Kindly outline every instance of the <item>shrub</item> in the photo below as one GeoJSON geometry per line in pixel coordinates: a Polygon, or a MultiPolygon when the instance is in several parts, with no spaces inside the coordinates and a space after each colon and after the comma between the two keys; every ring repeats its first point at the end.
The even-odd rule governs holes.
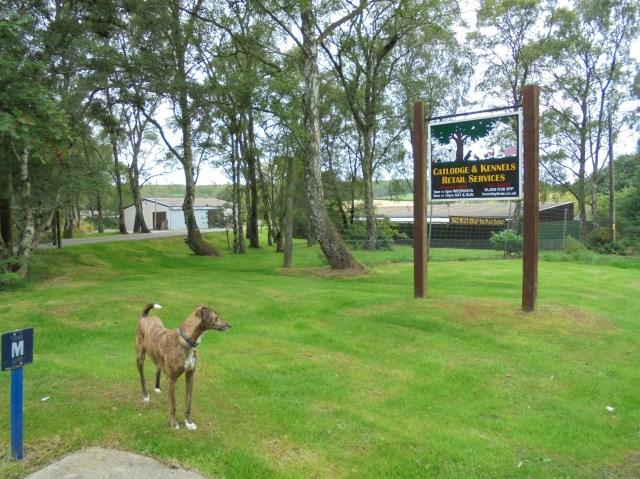
{"type": "Polygon", "coordinates": [[[572,254],[579,251],[585,250],[586,248],[584,244],[570,235],[566,237],[564,246],[563,250],[565,254],[572,254]]]}
{"type": "MultiPolygon", "coordinates": [[[[351,224],[343,235],[344,241],[355,249],[362,247],[366,236],[366,223],[362,222],[356,222],[358,223],[351,224]]],[[[393,237],[389,235],[386,228],[380,227],[380,224],[377,231],[376,249],[391,250],[393,243],[393,237]]]]}
{"type": "Polygon", "coordinates": [[[608,228],[600,227],[593,230],[588,236],[588,243],[590,247],[597,248],[601,247],[607,243],[610,243],[611,238],[610,237],[610,233],[608,228]]]}
{"type": "Polygon", "coordinates": [[[509,229],[498,232],[492,232],[492,236],[490,237],[490,241],[493,247],[496,251],[503,251],[505,256],[521,256],[523,249],[523,237],[514,230],[509,229]]]}
{"type": "Polygon", "coordinates": [[[0,260],[0,286],[16,284],[20,282],[20,278],[17,272],[22,262],[14,258],[9,259],[0,260]]]}
{"type": "Polygon", "coordinates": [[[595,248],[596,251],[602,254],[615,255],[625,256],[634,254],[633,246],[629,243],[624,241],[618,241],[613,243],[610,242],[606,243],[599,247],[595,248]]]}

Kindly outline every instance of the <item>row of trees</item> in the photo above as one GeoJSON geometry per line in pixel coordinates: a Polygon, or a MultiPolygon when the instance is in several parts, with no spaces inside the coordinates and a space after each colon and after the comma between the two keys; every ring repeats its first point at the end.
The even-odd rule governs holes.
{"type": "MultiPolygon", "coordinates": [[[[141,185],[152,177],[150,168],[159,164],[184,171],[187,244],[197,255],[221,255],[201,237],[192,208],[200,169],[212,164],[225,170],[232,185],[234,251],[259,246],[258,221],[264,222],[289,267],[293,217],[305,218],[310,239],[317,240],[332,269],[360,268],[339,235],[355,219],[355,200],[363,199],[367,233],[364,248],[376,248],[377,226],[373,204],[373,181],[381,172],[405,179],[411,164],[408,152],[411,103],[426,100],[428,115],[472,109],[474,89],[483,95],[481,105],[520,104],[522,85],[536,81],[544,87],[544,164],[549,178],[564,185],[578,200],[581,221],[589,204],[597,212],[599,177],[608,158],[607,114],[612,116],[611,138],[615,139],[638,113],[625,109],[633,76],[629,47],[638,34],[637,9],[632,0],[575,0],[569,7],[529,0],[482,0],[477,15],[477,28],[471,31],[457,2],[430,0],[327,0],[282,2],[277,0],[147,0],[97,0],[7,1],[0,15],[0,208],[11,221],[0,221],[2,257],[15,255],[22,275],[32,250],[51,229],[56,210],[65,212],[64,233],[71,234],[78,208],[101,211],[108,185],[116,184],[120,231],[125,232],[123,209],[124,188],[139,207],[141,185]],[[17,232],[15,253],[12,247],[11,231],[17,232]]],[[[135,231],[149,231],[141,214],[137,214],[135,231]]]]}

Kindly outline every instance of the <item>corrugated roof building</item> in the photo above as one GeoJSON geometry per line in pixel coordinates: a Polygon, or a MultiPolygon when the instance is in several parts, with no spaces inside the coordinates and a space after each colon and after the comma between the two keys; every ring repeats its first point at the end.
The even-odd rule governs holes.
{"type": "MultiPolygon", "coordinates": [[[[146,198],[142,200],[144,218],[148,228],[156,230],[187,230],[182,206],[184,198],[146,198]]],[[[220,219],[225,214],[225,205],[228,203],[223,200],[212,198],[196,198],[194,202],[194,211],[199,229],[207,229],[215,227],[220,219]]],[[[125,222],[127,231],[133,231],[135,218],[135,205],[131,205],[125,208],[125,222]]]]}

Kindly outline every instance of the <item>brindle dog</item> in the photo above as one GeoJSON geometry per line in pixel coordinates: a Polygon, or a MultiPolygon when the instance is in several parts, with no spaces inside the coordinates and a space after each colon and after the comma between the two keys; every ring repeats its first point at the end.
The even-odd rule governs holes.
{"type": "Polygon", "coordinates": [[[191,402],[198,356],[196,347],[200,342],[203,335],[207,330],[225,331],[231,327],[228,323],[221,319],[217,312],[203,305],[198,305],[193,313],[185,319],[181,326],[176,330],[169,330],[165,328],[161,319],[156,316],[148,316],[149,310],[162,307],[156,304],[150,304],[142,311],[136,332],[135,343],[137,354],[137,365],[141,380],[142,396],[144,401],[149,401],[144,374],[144,363],[147,352],[157,367],[155,391],[160,393],[160,375],[163,370],[168,378],[169,396],[169,417],[171,425],[175,430],[179,428],[176,417],[175,382],[184,372],[186,380],[185,424],[189,430],[195,430],[196,426],[191,420],[191,402]]]}

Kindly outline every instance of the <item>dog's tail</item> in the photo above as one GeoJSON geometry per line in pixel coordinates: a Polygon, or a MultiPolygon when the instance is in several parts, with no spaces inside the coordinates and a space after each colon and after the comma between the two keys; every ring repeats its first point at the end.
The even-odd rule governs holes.
{"type": "Polygon", "coordinates": [[[160,309],[162,308],[161,305],[157,304],[148,304],[144,309],[142,312],[140,317],[143,318],[147,317],[148,314],[151,309],[160,309]]]}

